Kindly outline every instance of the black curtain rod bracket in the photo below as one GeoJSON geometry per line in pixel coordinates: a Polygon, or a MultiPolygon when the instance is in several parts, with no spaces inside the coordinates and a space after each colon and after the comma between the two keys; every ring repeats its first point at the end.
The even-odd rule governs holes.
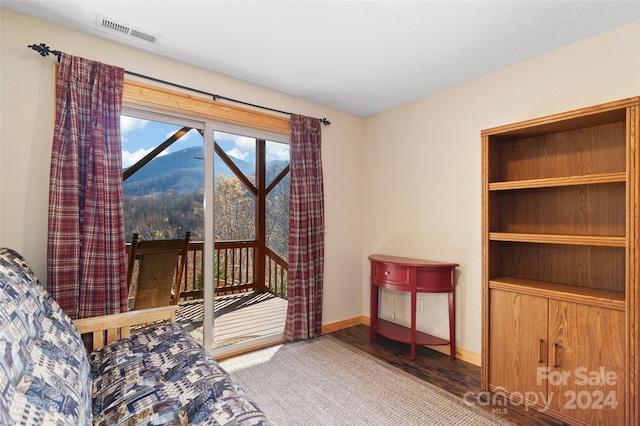
{"type": "MultiPolygon", "coordinates": [[[[207,92],[159,79],[141,74],[125,70],[124,73],[159,83],[205,95],[211,97],[214,102],[220,99],[240,104],[287,115],[291,115],[291,113],[242,101],[207,92]]],[[[59,63],[62,52],[57,50],[51,50],[44,42],[39,44],[34,44],[27,46],[37,52],[42,56],[45,57],[51,54],[56,55],[59,63]]],[[[323,125],[327,126],[331,124],[331,122],[325,118],[320,119],[320,121],[323,125]]]]}

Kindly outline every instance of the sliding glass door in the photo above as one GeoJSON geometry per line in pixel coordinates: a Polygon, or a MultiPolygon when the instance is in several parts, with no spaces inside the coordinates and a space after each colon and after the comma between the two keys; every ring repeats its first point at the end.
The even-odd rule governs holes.
{"type": "Polygon", "coordinates": [[[133,233],[138,233],[142,239],[164,239],[183,238],[186,231],[192,234],[185,278],[182,288],[177,321],[216,355],[281,338],[286,312],[286,284],[288,237],[289,148],[285,137],[219,123],[156,113],[133,108],[124,108],[122,122],[126,240],[130,241],[133,233]]]}

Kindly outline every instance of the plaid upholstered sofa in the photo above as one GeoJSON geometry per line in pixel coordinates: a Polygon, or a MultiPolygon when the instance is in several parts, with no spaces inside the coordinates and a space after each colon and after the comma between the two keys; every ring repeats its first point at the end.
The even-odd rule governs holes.
{"type": "MultiPolygon", "coordinates": [[[[13,250],[2,248],[0,252],[0,425],[187,425],[270,425],[269,419],[247,397],[241,389],[206,352],[203,347],[173,322],[147,328],[87,353],[79,332],[93,332],[94,338],[103,337],[103,329],[116,327],[126,336],[130,325],[147,322],[156,317],[174,318],[175,307],[164,308],[72,321],[46,291],[24,259],[13,250]]],[[[115,333],[109,330],[107,341],[114,340],[115,333]]]]}

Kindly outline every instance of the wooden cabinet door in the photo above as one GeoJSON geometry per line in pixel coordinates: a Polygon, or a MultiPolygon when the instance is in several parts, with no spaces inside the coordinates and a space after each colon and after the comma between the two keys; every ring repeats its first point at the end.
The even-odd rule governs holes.
{"type": "Polygon", "coordinates": [[[550,300],[549,304],[550,322],[550,339],[549,374],[545,379],[548,383],[548,391],[552,410],[590,425],[624,425],[625,399],[625,366],[624,359],[625,337],[625,314],[621,311],[562,301],[550,300]]]}
{"type": "Polygon", "coordinates": [[[548,299],[529,295],[494,289],[490,289],[490,332],[489,379],[490,389],[495,392],[511,393],[516,392],[526,396],[533,403],[539,402],[541,395],[546,395],[547,387],[546,383],[538,383],[537,377],[539,367],[546,366],[547,357],[546,350],[548,343],[548,299]]]}

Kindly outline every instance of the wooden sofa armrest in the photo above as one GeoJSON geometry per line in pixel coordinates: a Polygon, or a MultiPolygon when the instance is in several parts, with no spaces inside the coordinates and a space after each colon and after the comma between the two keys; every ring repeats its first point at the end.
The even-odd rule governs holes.
{"type": "Polygon", "coordinates": [[[106,340],[107,344],[115,342],[118,338],[118,330],[121,338],[130,336],[130,327],[163,320],[174,321],[176,313],[180,306],[175,305],[169,305],[155,308],[132,311],[116,314],[107,315],[77,319],[73,321],[81,334],[89,333],[93,333],[93,350],[97,350],[104,346],[104,335],[106,331],[106,340]]]}

